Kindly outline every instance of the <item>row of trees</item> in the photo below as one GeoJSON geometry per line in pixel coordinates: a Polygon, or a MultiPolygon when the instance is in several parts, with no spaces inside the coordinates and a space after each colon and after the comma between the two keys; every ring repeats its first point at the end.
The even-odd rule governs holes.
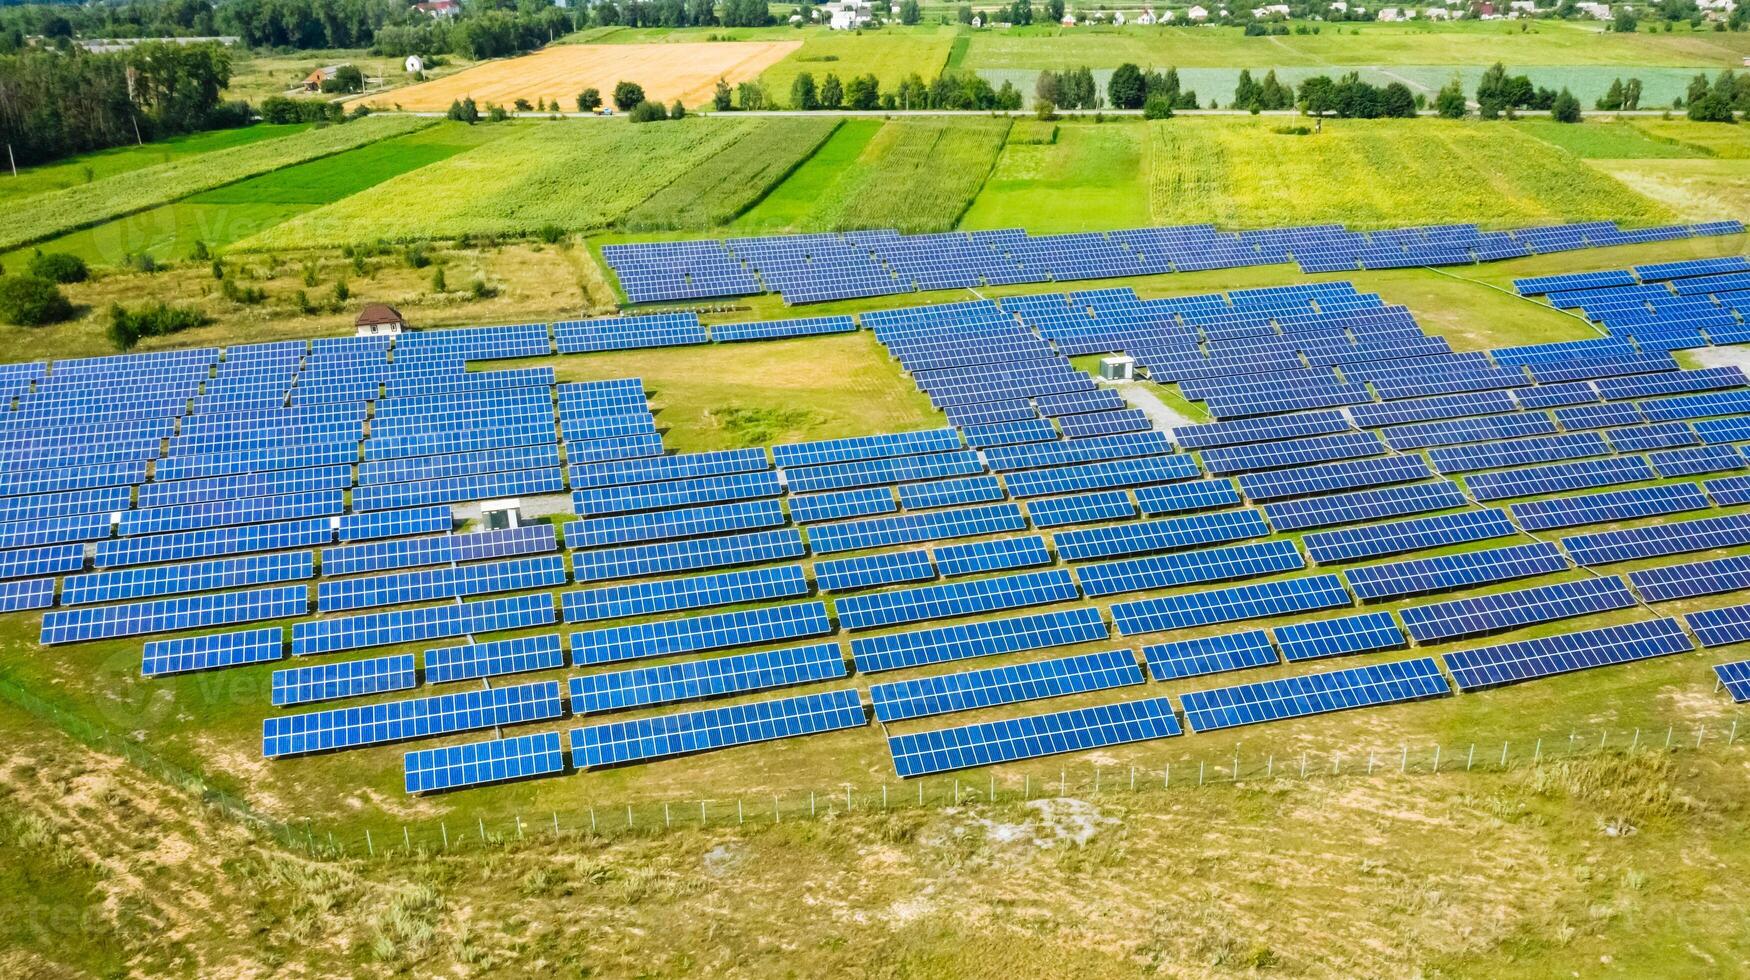
{"type": "Polygon", "coordinates": [[[0,138],[9,144],[19,164],[42,162],[77,153],[204,129],[243,125],[252,117],[247,104],[221,102],[232,73],[229,54],[216,44],[182,45],[158,42],[142,44],[122,53],[92,54],[76,49],[65,54],[37,49],[0,57],[0,138]]]}
{"type": "Polygon", "coordinates": [[[1685,97],[1688,117],[1693,120],[1711,122],[1733,122],[1735,112],[1750,115],[1750,73],[1739,75],[1730,70],[1724,70],[1710,83],[1705,74],[1698,74],[1690,82],[1685,97]]]}

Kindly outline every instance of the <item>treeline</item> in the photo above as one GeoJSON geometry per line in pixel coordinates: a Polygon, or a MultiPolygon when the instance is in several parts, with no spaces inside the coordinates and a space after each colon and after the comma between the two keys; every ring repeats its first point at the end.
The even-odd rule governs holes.
{"type": "Polygon", "coordinates": [[[182,45],[161,42],[142,44],[126,52],[92,55],[77,49],[66,53],[30,50],[0,57],[0,139],[9,144],[18,164],[36,163],[76,153],[200,130],[245,125],[252,119],[247,104],[221,101],[232,72],[229,54],[216,44],[182,45]]]}
{"type": "Polygon", "coordinates": [[[805,111],[850,109],[897,111],[927,109],[979,111],[1013,111],[1022,108],[1023,96],[1010,81],[996,88],[974,72],[945,72],[927,84],[918,73],[911,73],[892,90],[882,91],[879,80],[871,73],[844,80],[830,72],[818,81],[811,72],[802,72],[793,79],[787,102],[782,104],[758,82],[741,82],[733,91],[725,81],[718,80],[712,104],[716,112],[786,109],[805,111]]]}

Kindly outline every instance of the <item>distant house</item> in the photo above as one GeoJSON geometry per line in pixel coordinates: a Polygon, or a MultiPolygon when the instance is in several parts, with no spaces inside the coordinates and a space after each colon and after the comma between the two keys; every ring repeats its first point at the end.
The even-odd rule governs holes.
{"type": "Polygon", "coordinates": [[[980,29],[983,25],[983,21],[981,17],[975,14],[970,22],[970,26],[974,29],[980,29]]]}
{"type": "Polygon", "coordinates": [[[1193,22],[1203,22],[1207,20],[1209,16],[1209,11],[1201,6],[1194,5],[1187,10],[1186,15],[1187,20],[1193,22]]]}
{"type": "Polygon", "coordinates": [[[306,91],[315,92],[320,90],[323,82],[334,78],[340,66],[332,65],[313,70],[303,81],[303,87],[306,91]]]}
{"type": "Polygon", "coordinates": [[[1575,9],[1581,13],[1596,20],[1607,21],[1612,18],[1612,12],[1609,4],[1594,2],[1582,2],[1576,4],[1575,9]]]}
{"type": "Polygon", "coordinates": [[[1329,4],[1329,9],[1340,13],[1347,12],[1348,8],[1348,4],[1342,0],[1337,0],[1329,4]]]}
{"type": "Polygon", "coordinates": [[[355,321],[355,334],[360,337],[373,336],[395,336],[400,334],[407,328],[401,313],[392,307],[381,303],[367,303],[361,310],[355,321]]]}
{"type": "Polygon", "coordinates": [[[411,9],[418,12],[434,18],[447,19],[457,17],[461,12],[461,5],[460,0],[425,0],[427,1],[414,4],[411,9]]]}
{"type": "Polygon", "coordinates": [[[839,0],[827,5],[829,16],[829,28],[835,30],[852,30],[864,27],[871,23],[873,19],[872,7],[869,3],[858,0],[839,0]]]}
{"type": "Polygon", "coordinates": [[[421,57],[417,55],[409,55],[405,60],[404,65],[405,71],[409,73],[418,73],[424,71],[424,63],[421,57]]]}
{"type": "Polygon", "coordinates": [[[1138,25],[1145,26],[1156,24],[1156,17],[1152,9],[1147,9],[1137,16],[1136,22],[1138,25]]]}
{"type": "Polygon", "coordinates": [[[1073,14],[1066,13],[1061,20],[1061,26],[1068,28],[1072,28],[1076,26],[1077,21],[1073,14]]]}

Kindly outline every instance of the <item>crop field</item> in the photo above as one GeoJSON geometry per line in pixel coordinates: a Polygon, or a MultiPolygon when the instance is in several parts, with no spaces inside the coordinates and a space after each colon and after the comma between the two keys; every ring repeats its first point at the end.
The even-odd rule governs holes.
{"type": "Polygon", "coordinates": [[[705,230],[728,225],[816,153],[841,124],[837,117],[772,118],[748,129],[746,134],[628,212],[620,223],[626,230],[705,230]]]}
{"type": "Polygon", "coordinates": [[[434,125],[434,120],[408,116],[381,116],[203,153],[35,196],[25,204],[0,214],[0,252],[84,227],[94,225],[265,173],[356,148],[434,125]]]}
{"type": "Polygon", "coordinates": [[[807,230],[895,227],[904,232],[946,231],[953,228],[979,191],[1005,144],[1010,119],[953,120],[937,118],[922,120],[898,120],[887,123],[870,142],[857,161],[845,170],[801,226],[807,230]]]}
{"type": "Polygon", "coordinates": [[[139,146],[120,147],[84,154],[36,167],[22,169],[16,177],[0,174],[0,201],[7,201],[76,186],[180,159],[295,134],[309,127],[305,124],[276,125],[259,124],[242,128],[211,131],[174,137],[139,146]]]}
{"type": "Polygon", "coordinates": [[[836,74],[843,82],[861,74],[875,74],[883,91],[892,91],[912,73],[928,81],[943,71],[956,35],[955,27],[892,27],[863,34],[815,29],[805,31],[802,46],[761,73],[760,80],[771,97],[787,105],[792,82],[800,73],[809,72],[819,82],[828,73],[836,74]]]}
{"type": "Polygon", "coordinates": [[[1698,125],[1678,120],[1642,119],[1634,123],[1655,139],[1672,141],[1701,150],[1702,154],[1727,159],[1750,160],[1750,137],[1740,126],[1698,125]]]}
{"type": "Polygon", "coordinates": [[[1324,24],[1318,34],[1245,37],[1240,27],[1075,27],[1040,26],[976,33],[965,62],[967,68],[1063,69],[1083,66],[1111,68],[1127,61],[1145,66],[1192,68],[1233,68],[1249,66],[1301,66],[1333,71],[1338,66],[1485,66],[1501,60],[1510,65],[1639,67],[1735,67],[1750,50],[1750,35],[1703,31],[1606,33],[1602,24],[1540,20],[1535,22],[1476,21],[1448,24],[1324,24]]]}
{"type": "MultiPolygon", "coordinates": [[[[399,174],[411,171],[509,133],[506,128],[474,127],[445,122],[426,129],[277,170],[56,238],[33,247],[74,254],[95,265],[115,265],[132,255],[148,254],[163,261],[183,257],[200,241],[210,248],[231,244],[319,206],[337,201],[399,174]]],[[[29,248],[12,253],[13,257],[29,252],[29,248]]]]}
{"type": "Polygon", "coordinates": [[[1516,123],[1515,127],[1584,159],[1624,160],[1631,159],[1664,159],[1709,156],[1698,147],[1669,138],[1655,138],[1634,121],[1594,122],[1579,126],[1556,123],[1548,120],[1527,120],[1516,123]]]}
{"type": "Polygon", "coordinates": [[[1074,232],[1091,228],[1139,227],[1150,223],[1149,161],[1151,130],[1139,120],[1110,125],[1070,120],[1057,125],[1055,142],[1039,144],[1009,141],[990,176],[960,224],[967,229],[1026,227],[1038,233],[1074,232]]]}
{"type": "Polygon", "coordinates": [[[745,231],[766,231],[801,227],[806,218],[825,201],[838,180],[861,159],[863,154],[885,125],[880,119],[852,118],[844,121],[816,152],[757,204],[736,221],[735,228],[745,231]]]}
{"type": "Polygon", "coordinates": [[[1613,160],[1591,161],[1591,165],[1677,214],[1688,216],[1708,214],[1750,221],[1750,161],[1739,159],[1685,159],[1681,160],[1613,160]]]}
{"type": "Polygon", "coordinates": [[[748,134],[750,123],[695,119],[657,126],[636,126],[621,120],[576,120],[525,124],[512,135],[393,179],[297,218],[243,243],[246,248],[311,247],[338,241],[409,240],[480,235],[528,234],[548,225],[577,230],[600,228],[615,222],[662,188],[748,134]]]}
{"type": "Polygon", "coordinates": [[[509,106],[518,98],[542,102],[557,100],[565,110],[575,110],[576,95],[585,88],[594,87],[608,99],[618,81],[633,81],[643,86],[648,97],[667,104],[678,99],[690,107],[708,102],[720,77],[732,85],[753,78],[803,45],[794,41],[732,43],[692,42],[655,45],[613,45],[571,44],[550,46],[527,55],[483,63],[449,76],[358,101],[381,107],[396,105],[415,111],[442,111],[458,98],[471,97],[479,103],[509,106]]]}
{"type": "Polygon", "coordinates": [[[1569,154],[1512,128],[1470,123],[1445,124],[1429,120],[1413,128],[1360,121],[1326,122],[1322,133],[1302,136],[1274,132],[1279,124],[1266,120],[1208,120],[1209,125],[1181,126],[1172,121],[1155,125],[1151,201],[1155,223],[1173,224],[1209,221],[1228,226],[1261,227],[1311,223],[1338,214],[1354,225],[1377,226],[1463,221],[1500,225],[1593,218],[1650,221],[1666,217],[1667,210],[1589,168],[1569,154]]]}

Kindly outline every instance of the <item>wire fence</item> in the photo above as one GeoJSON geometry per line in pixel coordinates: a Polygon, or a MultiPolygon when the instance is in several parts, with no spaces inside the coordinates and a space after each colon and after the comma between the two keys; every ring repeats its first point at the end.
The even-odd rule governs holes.
{"type": "Polygon", "coordinates": [[[494,848],[538,836],[594,841],[688,830],[837,819],[850,813],[915,811],[982,804],[1019,804],[1056,798],[1096,799],[1212,790],[1262,782],[1384,777],[1431,777],[1462,772],[1505,773],[1578,758],[1651,751],[1667,753],[1741,749],[1737,719],[1722,725],[1668,726],[1662,729],[1596,730],[1502,738],[1286,753],[1230,754],[1181,759],[1158,766],[1064,763],[1053,771],[997,774],[989,771],[860,786],[854,784],[773,795],[739,795],[722,799],[681,799],[604,802],[568,810],[452,812],[440,819],[370,827],[286,822],[261,814],[240,798],[211,786],[204,778],[47,701],[7,679],[0,679],[0,697],[95,749],[115,754],[227,815],[313,858],[393,859],[494,848]]]}

